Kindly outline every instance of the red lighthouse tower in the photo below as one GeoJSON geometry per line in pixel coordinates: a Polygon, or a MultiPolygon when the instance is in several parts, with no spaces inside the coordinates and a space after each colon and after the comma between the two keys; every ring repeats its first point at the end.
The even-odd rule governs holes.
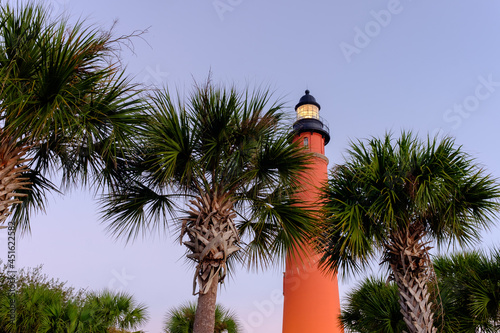
{"type": "MultiPolygon", "coordinates": [[[[309,248],[302,252],[287,256],[286,271],[284,275],[284,298],[283,333],[336,333],[343,332],[338,323],[338,317],[340,313],[340,306],[337,277],[323,273],[318,267],[317,263],[320,255],[309,248]]],[[[329,129],[319,114],[320,106],[307,89],[296,107],[297,119],[293,126],[296,135],[294,139],[299,141],[313,153],[313,162],[307,173],[302,176],[302,190],[298,197],[311,206],[318,206],[319,194],[318,188],[327,181],[327,174],[328,160],[324,153],[325,145],[330,141],[329,129]]]]}

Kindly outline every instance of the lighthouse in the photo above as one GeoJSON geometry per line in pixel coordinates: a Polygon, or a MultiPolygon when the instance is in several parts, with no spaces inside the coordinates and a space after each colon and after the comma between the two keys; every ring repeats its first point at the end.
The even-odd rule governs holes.
{"type": "MultiPolygon", "coordinates": [[[[339,327],[338,318],[340,311],[340,306],[337,277],[323,272],[318,268],[318,262],[320,255],[306,244],[304,251],[293,254],[288,254],[284,276],[284,286],[283,333],[304,333],[308,332],[321,333],[339,333],[344,331],[339,327]]],[[[296,141],[312,153],[312,163],[302,177],[301,182],[302,189],[297,196],[307,205],[317,207],[319,200],[319,189],[327,180],[328,159],[325,155],[325,146],[330,140],[329,129],[326,122],[319,116],[320,106],[307,89],[295,107],[297,119],[293,126],[296,141]]]]}

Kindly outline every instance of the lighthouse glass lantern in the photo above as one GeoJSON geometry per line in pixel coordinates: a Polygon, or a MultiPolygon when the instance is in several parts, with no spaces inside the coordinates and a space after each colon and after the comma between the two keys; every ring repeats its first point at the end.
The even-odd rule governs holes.
{"type": "Polygon", "coordinates": [[[310,104],[306,104],[297,108],[297,119],[302,119],[307,118],[312,119],[319,119],[319,109],[316,105],[310,104]]]}

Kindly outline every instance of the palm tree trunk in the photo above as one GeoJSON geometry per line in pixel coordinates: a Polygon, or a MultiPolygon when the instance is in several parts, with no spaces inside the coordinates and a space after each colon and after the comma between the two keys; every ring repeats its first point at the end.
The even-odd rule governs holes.
{"type": "Polygon", "coordinates": [[[431,308],[432,304],[429,300],[430,295],[428,289],[428,283],[431,278],[432,270],[429,260],[428,253],[429,247],[422,241],[425,234],[423,227],[417,224],[412,224],[407,230],[398,232],[392,235],[390,239],[390,243],[386,245],[386,260],[389,264],[399,291],[399,301],[404,320],[408,328],[408,333],[434,333],[438,330],[434,327],[433,314],[431,308]]]}
{"type": "Polygon", "coordinates": [[[213,279],[212,284],[207,293],[205,294],[200,293],[198,298],[198,302],[195,317],[193,333],[213,333],[215,329],[215,315],[217,295],[218,279],[213,279]]]}
{"type": "Polygon", "coordinates": [[[19,197],[27,196],[27,194],[18,192],[16,191],[28,189],[24,186],[32,184],[26,181],[29,179],[21,176],[24,172],[28,171],[28,167],[24,163],[29,161],[23,158],[29,148],[28,146],[20,145],[6,135],[0,139],[0,225],[4,223],[4,222],[11,213],[11,206],[20,203],[19,197]]]}

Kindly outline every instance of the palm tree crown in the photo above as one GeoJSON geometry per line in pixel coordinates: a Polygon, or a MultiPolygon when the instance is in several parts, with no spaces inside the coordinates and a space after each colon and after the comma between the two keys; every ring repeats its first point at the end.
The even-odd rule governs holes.
{"type": "Polygon", "coordinates": [[[0,160],[1,194],[0,224],[10,213],[10,207],[15,203],[14,223],[23,231],[29,231],[29,212],[33,209],[43,209],[45,192],[58,190],[46,177],[56,171],[60,171],[65,184],[69,185],[78,180],[91,180],[101,184],[111,176],[122,149],[130,144],[134,125],[141,123],[139,112],[144,106],[134,86],[127,81],[118,65],[115,49],[120,42],[120,38],[114,40],[111,33],[84,26],[82,21],[72,26],[62,17],[51,17],[50,12],[42,6],[30,3],[14,8],[7,4],[0,9],[0,75],[2,82],[0,89],[0,160]]]}
{"type": "Polygon", "coordinates": [[[341,325],[347,332],[370,333],[404,333],[407,329],[403,319],[398,301],[398,289],[396,283],[386,283],[385,279],[381,278],[370,277],[365,279],[353,288],[346,296],[345,303],[340,318],[341,325]]]}
{"type": "Polygon", "coordinates": [[[435,332],[428,297],[427,282],[432,276],[428,253],[430,241],[435,240],[439,244],[450,241],[466,244],[478,239],[480,230],[492,224],[490,218],[496,214],[499,208],[500,188],[494,179],[476,166],[475,161],[456,146],[451,138],[445,138],[441,141],[429,139],[424,143],[410,133],[405,133],[396,141],[388,134],[382,139],[373,138],[366,143],[360,141],[352,144],[346,163],[334,169],[325,192],[327,219],[329,226],[325,240],[322,244],[324,253],[321,263],[325,268],[345,273],[361,269],[381,251],[384,262],[388,263],[394,279],[398,286],[402,311],[410,332],[435,332]]]}
{"type": "MultiPolygon", "coordinates": [[[[191,302],[186,305],[171,309],[166,317],[164,331],[166,333],[192,333],[194,325],[196,309],[196,304],[191,302]]],[[[229,310],[217,303],[215,313],[215,326],[214,333],[236,333],[241,332],[241,329],[235,315],[229,310]]]]}
{"type": "Polygon", "coordinates": [[[434,260],[434,265],[440,286],[439,291],[443,300],[445,312],[443,318],[445,329],[450,332],[500,332],[500,249],[492,249],[489,254],[482,251],[477,251],[458,253],[447,256],[440,256],[434,260]]]}

